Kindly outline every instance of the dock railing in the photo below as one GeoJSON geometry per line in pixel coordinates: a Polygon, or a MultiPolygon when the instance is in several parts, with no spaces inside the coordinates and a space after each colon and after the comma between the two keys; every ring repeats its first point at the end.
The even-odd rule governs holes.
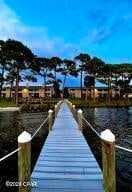
{"type": "Polygon", "coordinates": [[[107,192],[116,192],[116,174],[115,157],[115,148],[126,151],[132,153],[132,149],[125,148],[121,146],[115,144],[115,135],[110,131],[112,130],[107,129],[101,132],[101,134],[99,134],[96,130],[85,118],[81,109],[77,110],[73,104],[70,101],[66,100],[67,103],[69,107],[73,114],[73,117],[77,120],[79,129],[83,132],[83,126],[84,122],[88,127],[90,127],[93,132],[98,136],[101,141],[102,147],[102,159],[103,175],[104,191],[107,192]]]}
{"type": "Polygon", "coordinates": [[[31,142],[32,140],[37,134],[44,125],[48,122],[48,128],[49,132],[52,131],[53,117],[53,112],[55,113],[55,117],[57,117],[57,114],[59,110],[60,106],[62,102],[63,101],[59,101],[55,107],[54,111],[51,110],[51,108],[48,112],[48,115],[46,119],[43,122],[37,129],[33,135],[31,137],[31,134],[26,131],[23,131],[18,137],[18,148],[13,151],[7,155],[1,158],[0,159],[0,163],[9,157],[17,153],[18,153],[18,180],[19,192],[30,192],[32,184],[30,180],[31,172],[31,142]]]}
{"type": "MultiPolygon", "coordinates": [[[[83,121],[89,127],[90,127],[93,132],[101,139],[102,147],[102,154],[103,174],[104,188],[105,192],[115,192],[116,190],[116,181],[115,162],[115,148],[126,151],[132,153],[132,150],[123,147],[118,145],[115,145],[115,137],[113,133],[108,129],[107,129],[99,134],[96,130],[85,118],[81,109],[77,110],[73,104],[72,106],[72,103],[67,100],[66,101],[70,109],[73,114],[73,117],[77,120],[79,129],[83,132],[83,121]]],[[[45,119],[32,136],[27,132],[25,131],[21,133],[18,137],[18,148],[13,151],[7,155],[1,158],[0,157],[0,162],[4,161],[4,160],[18,152],[18,166],[19,192],[30,192],[31,190],[32,183],[30,182],[31,170],[31,143],[32,139],[36,136],[40,129],[48,122],[48,128],[49,132],[52,131],[53,117],[53,111],[49,110],[47,118],[45,119]]],[[[59,101],[55,107],[54,112],[55,113],[55,117],[57,117],[58,112],[61,105],[62,101],[59,101]]]]}

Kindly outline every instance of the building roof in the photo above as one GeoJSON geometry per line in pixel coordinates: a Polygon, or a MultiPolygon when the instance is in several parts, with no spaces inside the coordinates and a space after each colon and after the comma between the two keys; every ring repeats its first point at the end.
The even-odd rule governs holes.
{"type": "MultiPolygon", "coordinates": [[[[39,89],[43,87],[42,85],[38,85],[32,86],[28,85],[30,86],[25,85],[21,86],[20,84],[19,89],[29,88],[34,89],[39,89]]],[[[51,88],[53,85],[46,85],[47,88],[51,88]]],[[[10,88],[10,86],[3,86],[3,90],[5,88],[10,88]]],[[[15,88],[15,87],[16,86],[12,87],[15,88]]]]}

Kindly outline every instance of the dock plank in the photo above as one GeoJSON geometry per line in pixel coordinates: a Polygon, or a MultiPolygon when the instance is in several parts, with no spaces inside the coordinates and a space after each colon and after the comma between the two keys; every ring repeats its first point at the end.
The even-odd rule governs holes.
{"type": "Polygon", "coordinates": [[[79,130],[78,125],[67,105],[67,104],[63,102],[58,113],[53,126],[53,131],[50,132],[40,154],[31,176],[31,181],[36,182],[38,187],[32,187],[32,192],[40,192],[44,191],[49,192],[91,192],[100,192],[104,191],[103,188],[103,182],[102,173],[100,168],[81,131],[79,130]]]}
{"type": "Polygon", "coordinates": [[[63,192],[64,189],[68,189],[69,191],[70,192],[71,192],[71,189],[78,190],[81,192],[82,190],[86,190],[90,192],[93,190],[101,190],[102,188],[102,181],[100,180],[96,181],[95,179],[95,181],[87,180],[75,180],[77,179],[71,180],[65,180],[61,181],[60,179],[50,180],[52,179],[47,180],[43,179],[35,179],[34,177],[33,181],[37,183],[38,187],[37,189],[36,187],[36,191],[39,192],[39,189],[43,189],[43,191],[45,190],[47,192],[47,189],[52,189],[53,192],[55,188],[56,189],[61,189],[62,192],[63,192]]]}

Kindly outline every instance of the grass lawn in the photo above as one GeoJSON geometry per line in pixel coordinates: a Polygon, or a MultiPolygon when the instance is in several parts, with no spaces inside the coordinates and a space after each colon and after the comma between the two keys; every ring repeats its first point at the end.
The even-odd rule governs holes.
{"type": "MultiPolygon", "coordinates": [[[[0,100],[0,107],[4,108],[5,107],[16,107],[15,101],[11,100],[8,98],[3,98],[1,99],[0,100]]],[[[42,103],[36,104],[35,103],[29,104],[32,106],[37,106],[41,104],[44,105],[54,105],[60,100],[58,99],[54,99],[50,98],[48,99],[44,99],[43,98],[42,103]]],[[[20,108],[24,103],[22,104],[23,103],[19,103],[20,108]]]]}
{"type": "Polygon", "coordinates": [[[1,99],[0,102],[0,107],[15,107],[16,106],[14,101],[6,99],[1,99]]]}
{"type": "Polygon", "coordinates": [[[95,99],[95,101],[94,101],[91,99],[82,99],[82,102],[81,99],[69,99],[72,103],[73,104],[77,106],[75,107],[127,107],[132,106],[132,99],[123,99],[125,98],[121,99],[111,99],[111,101],[110,101],[107,99],[99,98],[101,99],[95,99]]]}

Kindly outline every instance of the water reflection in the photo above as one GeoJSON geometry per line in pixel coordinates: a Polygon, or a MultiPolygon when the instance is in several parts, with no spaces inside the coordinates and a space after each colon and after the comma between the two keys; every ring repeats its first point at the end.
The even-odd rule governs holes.
{"type": "MultiPolygon", "coordinates": [[[[47,116],[47,112],[41,113],[34,113],[4,112],[0,112],[0,158],[17,148],[18,146],[17,142],[17,138],[20,133],[25,130],[29,132],[32,135],[47,116]]],[[[17,153],[6,160],[0,162],[0,191],[4,192],[5,191],[12,191],[16,192],[19,190],[15,187],[16,188],[10,188],[5,186],[5,182],[8,180],[13,181],[18,181],[17,176],[17,172],[18,168],[17,163],[18,165],[17,158],[17,153]]],[[[47,125],[45,125],[38,133],[32,141],[32,169],[38,156],[45,139],[47,135],[47,133],[46,129],[47,125]]]]}
{"type": "Polygon", "coordinates": [[[84,109],[84,115],[87,120],[94,126],[99,133],[107,128],[108,128],[115,134],[116,138],[116,143],[119,144],[123,145],[125,148],[127,144],[127,146],[132,147],[130,146],[132,143],[132,108],[94,108],[90,108],[88,109],[84,109]],[[128,144],[129,142],[129,146],[128,144]]]}
{"type": "MultiPolygon", "coordinates": [[[[115,134],[116,140],[116,144],[124,147],[132,149],[132,107],[128,108],[93,108],[83,109],[84,115],[85,117],[93,126],[100,134],[104,129],[109,129],[115,134]]],[[[132,185],[131,187],[132,179],[132,153],[130,153],[117,149],[116,150],[116,159],[117,163],[116,168],[117,166],[117,171],[118,191],[128,191],[132,190],[132,185]]],[[[95,154],[98,159],[98,160],[101,165],[101,148],[100,141],[91,132],[87,131],[86,135],[88,136],[88,139],[94,141],[90,143],[93,151],[96,151],[95,154]]]]}

